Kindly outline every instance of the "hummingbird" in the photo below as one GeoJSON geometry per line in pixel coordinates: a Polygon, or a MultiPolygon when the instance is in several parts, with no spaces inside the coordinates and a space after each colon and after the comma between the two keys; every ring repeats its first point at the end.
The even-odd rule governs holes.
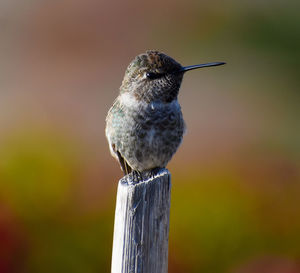
{"type": "Polygon", "coordinates": [[[125,175],[134,172],[139,173],[165,167],[177,150],[182,141],[185,130],[185,124],[180,105],[178,102],[178,95],[184,73],[188,71],[204,67],[217,66],[225,64],[224,62],[216,62],[187,66],[183,66],[167,55],[159,51],[151,50],[139,55],[129,64],[126,70],[124,78],[121,85],[119,95],[108,112],[106,119],[106,127],[105,131],[111,154],[118,160],[125,175]]]}

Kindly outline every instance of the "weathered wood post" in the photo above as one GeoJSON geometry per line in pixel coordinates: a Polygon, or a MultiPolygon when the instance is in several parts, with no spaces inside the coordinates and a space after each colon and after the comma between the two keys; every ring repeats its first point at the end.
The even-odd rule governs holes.
{"type": "Polygon", "coordinates": [[[112,261],[111,273],[167,273],[168,263],[168,247],[169,225],[170,200],[171,178],[169,171],[166,169],[160,169],[153,175],[142,175],[139,179],[130,174],[125,176],[119,181],[116,205],[114,231],[112,261]]]}

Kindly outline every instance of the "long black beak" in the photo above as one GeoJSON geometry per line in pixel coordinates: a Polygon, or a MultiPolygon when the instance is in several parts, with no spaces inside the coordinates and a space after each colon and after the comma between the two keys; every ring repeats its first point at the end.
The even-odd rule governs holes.
{"type": "Polygon", "coordinates": [[[185,72],[191,70],[205,67],[218,66],[226,64],[225,62],[211,62],[213,63],[209,63],[194,65],[182,67],[181,72],[185,72]]]}

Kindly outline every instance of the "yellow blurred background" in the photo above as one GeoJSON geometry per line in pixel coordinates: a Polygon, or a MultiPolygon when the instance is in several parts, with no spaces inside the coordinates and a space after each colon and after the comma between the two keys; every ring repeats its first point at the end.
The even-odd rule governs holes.
{"type": "Polygon", "coordinates": [[[171,56],[183,65],[217,61],[227,61],[226,66],[198,70],[185,74],[179,97],[187,127],[184,142],[168,167],[172,174],[172,195],[170,227],[169,272],[242,273],[300,273],[300,122],[299,63],[300,33],[299,1],[235,1],[173,1],[120,1],[87,0],[19,1],[1,0],[0,5],[0,215],[0,273],[48,273],[56,272],[85,273],[110,272],[114,212],[117,184],[122,174],[116,161],[110,156],[104,133],[106,113],[117,95],[126,67],[135,56],[149,49],[157,49],[171,56]]]}

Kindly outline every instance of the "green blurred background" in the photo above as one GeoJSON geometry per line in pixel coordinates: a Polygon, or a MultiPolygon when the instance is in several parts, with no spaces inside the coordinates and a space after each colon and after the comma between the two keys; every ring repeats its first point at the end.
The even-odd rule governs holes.
{"type": "Polygon", "coordinates": [[[184,65],[226,60],[227,66],[192,71],[185,76],[179,98],[187,126],[184,142],[168,167],[172,174],[172,196],[170,228],[169,272],[288,273],[300,272],[300,95],[299,91],[300,31],[299,1],[238,1],[234,0],[224,1],[120,1],[87,0],[19,1],[1,0],[0,5],[0,216],[0,273],[48,273],[52,272],[91,273],[110,271],[114,212],[117,184],[122,175],[118,165],[110,155],[104,134],[105,116],[118,91],[126,67],[135,56],[149,49],[157,49],[166,53],[184,65]]]}

